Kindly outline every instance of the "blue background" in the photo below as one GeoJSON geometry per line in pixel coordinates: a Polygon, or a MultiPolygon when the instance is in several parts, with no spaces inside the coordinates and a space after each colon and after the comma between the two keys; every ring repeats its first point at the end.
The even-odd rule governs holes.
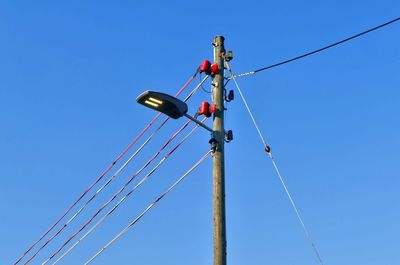
{"type": "MultiPolygon", "coordinates": [[[[155,112],[138,105],[134,100],[140,92],[150,89],[173,94],[184,84],[203,59],[212,59],[212,38],[218,34],[226,37],[226,48],[234,51],[233,70],[238,73],[250,71],[320,47],[398,17],[400,2],[392,0],[374,1],[124,1],[3,1],[0,6],[0,264],[11,264],[45,231],[100,174],[153,117],[155,112]]],[[[281,170],[326,264],[365,265],[399,264],[400,211],[399,207],[400,91],[400,27],[397,23],[341,46],[290,64],[238,80],[271,147],[281,170]]],[[[226,128],[234,131],[234,141],[226,145],[226,180],[228,259],[230,265],[256,264],[295,265],[317,264],[315,257],[265,153],[237,92],[236,99],[227,105],[226,128]]],[[[209,159],[124,236],[102,254],[94,264],[142,264],[147,265],[212,264],[211,160],[209,159]]],[[[126,225],[201,156],[209,149],[207,132],[199,130],[149,180],[145,185],[64,260],[62,264],[82,264],[126,225]]],[[[39,265],[134,173],[185,120],[171,121],[148,147],[100,197],[33,261],[39,265]]],[[[199,91],[189,105],[192,114],[202,100],[210,100],[209,94],[199,91]]],[[[203,87],[210,89],[209,81],[203,87]]],[[[234,89],[232,81],[227,88],[234,89]]]]}

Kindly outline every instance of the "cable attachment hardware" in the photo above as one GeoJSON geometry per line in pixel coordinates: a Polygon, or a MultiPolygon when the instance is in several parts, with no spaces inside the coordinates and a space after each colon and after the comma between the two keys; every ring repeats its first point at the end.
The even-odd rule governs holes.
{"type": "Polygon", "coordinates": [[[229,91],[228,95],[226,89],[224,89],[225,97],[225,101],[228,102],[232,101],[234,98],[234,92],[233,90],[229,90],[229,91]]]}
{"type": "Polygon", "coordinates": [[[229,50],[227,54],[226,53],[225,49],[221,54],[221,56],[225,62],[228,62],[232,60],[233,58],[233,54],[232,50],[229,50]]]}
{"type": "Polygon", "coordinates": [[[230,142],[233,140],[233,132],[232,130],[228,130],[225,134],[225,142],[229,143],[230,142]]]}
{"type": "Polygon", "coordinates": [[[229,50],[225,58],[225,60],[229,62],[230,61],[233,59],[233,51],[231,50],[229,50]]]}
{"type": "Polygon", "coordinates": [[[271,149],[270,146],[266,145],[265,147],[265,151],[270,154],[271,153],[271,149]]]}
{"type": "Polygon", "coordinates": [[[211,144],[211,149],[212,153],[215,153],[217,146],[217,141],[214,137],[209,140],[209,144],[211,144]]]}

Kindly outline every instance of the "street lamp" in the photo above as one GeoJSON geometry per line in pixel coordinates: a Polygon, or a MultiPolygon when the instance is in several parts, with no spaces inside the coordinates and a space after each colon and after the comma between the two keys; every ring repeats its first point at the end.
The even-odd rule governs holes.
{"type": "Polygon", "coordinates": [[[188,108],[187,104],[177,98],[164,93],[152,91],[145,91],[137,97],[136,101],[141,104],[147,107],[165,114],[173,119],[177,119],[183,116],[188,118],[209,131],[213,133],[213,130],[203,123],[199,121],[195,118],[187,114],[188,108]]]}

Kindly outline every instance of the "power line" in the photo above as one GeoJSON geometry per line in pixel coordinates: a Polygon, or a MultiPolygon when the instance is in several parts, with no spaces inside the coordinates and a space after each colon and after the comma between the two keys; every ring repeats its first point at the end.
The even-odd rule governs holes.
{"type": "Polygon", "coordinates": [[[309,231],[306,226],[294,201],[280,172],[272,155],[270,148],[266,143],[264,136],[263,136],[255,119],[242,92],[236,80],[236,78],[231,69],[228,62],[226,62],[227,68],[230,73],[233,80],[244,103],[248,112],[257,131],[264,148],[269,155],[274,168],[279,179],[291,204],[292,207],[299,221],[306,236],[309,241],[312,248],[320,264],[324,265],[320,254],[313,240],[309,231]]]}
{"type": "Polygon", "coordinates": [[[336,46],[344,43],[374,31],[394,23],[399,21],[400,17],[384,23],[372,28],[357,34],[344,39],[339,41],[323,47],[306,53],[293,58],[282,61],[259,69],[244,73],[236,75],[235,77],[239,77],[256,74],[256,73],[283,65],[292,62],[309,56],[323,51],[336,46]]]}
{"type": "MultiPolygon", "coordinates": [[[[178,148],[190,137],[199,126],[200,125],[196,125],[175,147],[171,149],[169,153],[167,153],[151,171],[138,183],[122,198],[120,200],[115,206],[111,209],[89,230],[78,240],[64,253],[51,265],[54,265],[58,263],[69,253],[84,239],[90,234],[109,216],[140,186],[163,164],[169,156],[173,154],[176,150],[178,148]]],[[[47,264],[50,258],[41,264],[43,265],[47,264]]],[[[205,122],[206,118],[205,118],[200,122],[205,122]]]]}
{"type": "Polygon", "coordinates": [[[188,175],[204,161],[210,155],[211,151],[212,150],[210,150],[183,175],[175,182],[161,195],[154,201],[140,214],[128,225],[118,234],[110,241],[104,246],[94,255],[86,262],[84,264],[86,265],[90,263],[112,244],[122,236],[133,226],[153,207],[160,201],[170,192],[188,175]]]}

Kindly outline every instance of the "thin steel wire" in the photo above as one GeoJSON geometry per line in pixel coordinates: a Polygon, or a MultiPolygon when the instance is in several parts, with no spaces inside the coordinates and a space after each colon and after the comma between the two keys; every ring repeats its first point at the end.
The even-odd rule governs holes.
{"type": "Polygon", "coordinates": [[[160,196],[154,201],[140,214],[129,224],[119,233],[110,241],[104,246],[94,255],[87,261],[83,264],[87,265],[89,264],[96,258],[105,250],[112,244],[122,236],[133,226],[153,207],[160,201],[170,192],[185,178],[196,168],[211,154],[211,150],[210,150],[183,175],[174,183],[160,196]]]}
{"type": "Polygon", "coordinates": [[[307,228],[298,210],[298,208],[295,203],[291,195],[279,170],[273,157],[272,156],[271,151],[269,154],[273,165],[282,185],[283,186],[293,208],[305,234],[309,241],[318,260],[321,265],[323,265],[324,264],[321,257],[319,252],[307,228]]]}
{"type": "MultiPolygon", "coordinates": [[[[311,246],[315,254],[318,261],[321,265],[324,265],[320,254],[312,238],[310,233],[305,224],[301,216],[297,206],[294,201],[288,189],[283,177],[280,172],[270,150],[268,153],[274,168],[279,179],[282,185],[289,200],[294,211],[311,246]]],[[[236,78],[231,69],[228,62],[226,62],[227,68],[243,101],[256,129],[258,133],[264,148],[268,148],[268,146],[255,119],[241,90],[236,80],[236,78]]]]}

